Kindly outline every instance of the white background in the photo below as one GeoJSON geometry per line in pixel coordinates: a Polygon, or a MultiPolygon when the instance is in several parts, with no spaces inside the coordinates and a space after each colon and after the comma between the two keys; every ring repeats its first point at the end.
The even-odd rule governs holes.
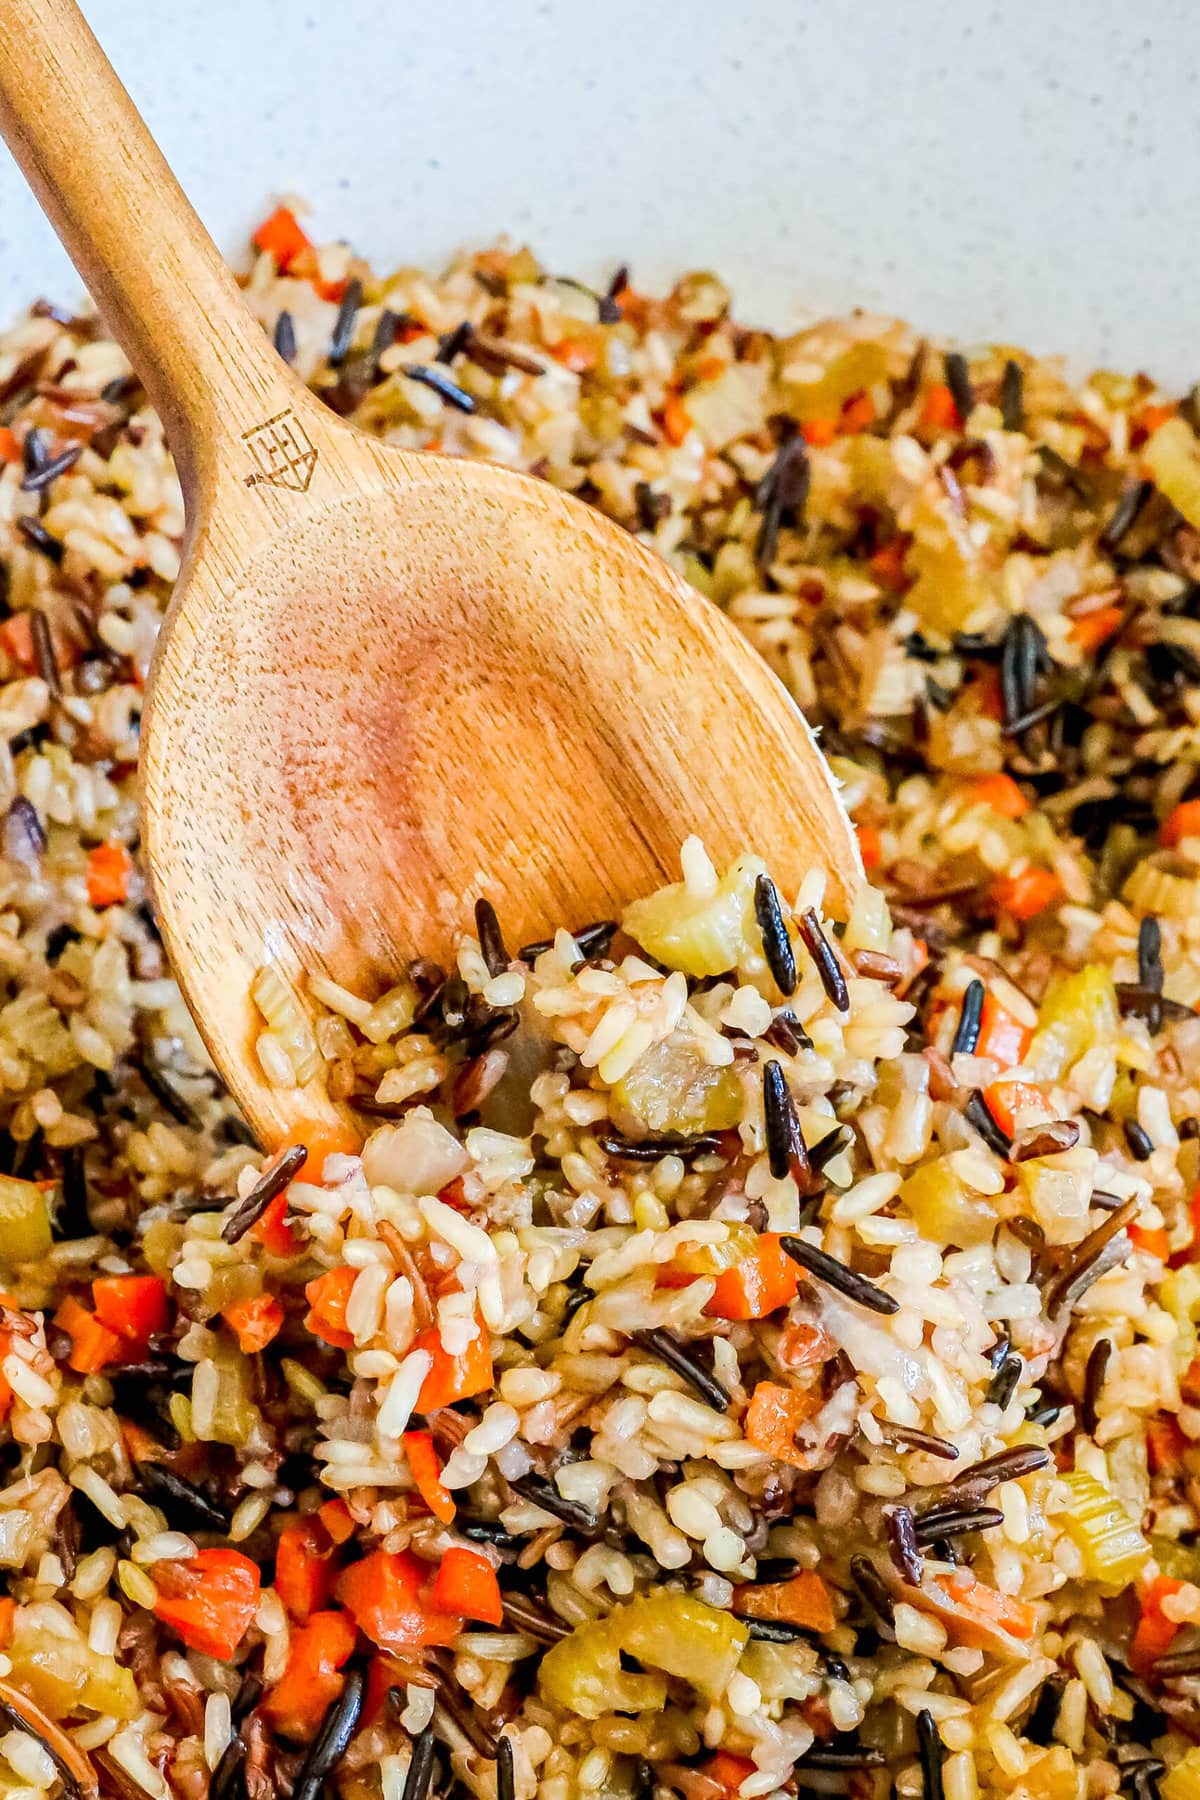
{"type": "MultiPolygon", "coordinates": [[[[230,0],[85,0],[85,10],[219,243],[233,256],[272,193],[299,188],[314,200],[318,233],[346,236],[380,263],[431,259],[507,228],[560,270],[596,275],[627,259],[645,284],[682,266],[715,266],[734,280],[743,313],[776,324],[855,303],[902,312],[927,329],[1006,339],[1192,382],[1200,371],[1200,8],[1181,0],[695,0],[230,0]]],[[[0,320],[40,292],[71,301],[79,287],[12,164],[0,149],[0,320]]]]}

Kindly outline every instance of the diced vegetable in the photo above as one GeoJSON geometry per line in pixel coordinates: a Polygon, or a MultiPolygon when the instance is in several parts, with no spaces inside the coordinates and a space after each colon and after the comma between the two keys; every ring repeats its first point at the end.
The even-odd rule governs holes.
{"type": "Polygon", "coordinates": [[[1069,638],[1087,655],[1094,654],[1121,626],[1125,617],[1124,609],[1117,605],[1103,607],[1074,619],[1070,625],[1069,638]]]}
{"type": "Polygon", "coordinates": [[[1059,1516],[1064,1529],[1083,1554],[1085,1575],[1110,1591],[1117,1591],[1133,1582],[1152,1556],[1149,1544],[1116,1497],[1092,1474],[1077,1470],[1061,1477],[1070,1494],[1069,1507],[1059,1516]]]}
{"type": "Polygon", "coordinates": [[[302,1741],[316,1733],[329,1706],[338,1698],[344,1684],[340,1671],[353,1653],[356,1640],[355,1625],[344,1611],[332,1610],[315,1613],[302,1626],[292,1631],[285,1670],[264,1701],[264,1709],[273,1726],[286,1736],[302,1741]]]}
{"type": "Polygon", "coordinates": [[[252,1622],[259,1601],[260,1577],[258,1568],[248,1557],[233,1549],[202,1549],[189,1559],[156,1562],[153,1574],[157,1597],[153,1610],[161,1622],[173,1630],[188,1647],[223,1661],[232,1657],[252,1622]]]}
{"type": "Polygon", "coordinates": [[[37,1183],[5,1175],[0,1177],[0,1262],[10,1265],[38,1260],[49,1252],[52,1242],[49,1207],[50,1194],[37,1183]]]}
{"type": "Polygon", "coordinates": [[[429,1431],[415,1431],[404,1434],[402,1441],[410,1471],[419,1493],[432,1514],[444,1523],[450,1524],[455,1517],[456,1507],[452,1494],[441,1483],[441,1466],[429,1431]]]}
{"type": "Polygon", "coordinates": [[[1163,1602],[1180,1591],[1185,1582],[1162,1573],[1143,1588],[1139,1596],[1140,1611],[1137,1625],[1130,1645],[1129,1662],[1134,1672],[1145,1678],[1156,1659],[1168,1653],[1175,1638],[1181,1629],[1181,1624],[1167,1617],[1163,1609],[1163,1602]]]}
{"type": "Polygon", "coordinates": [[[298,1241],[286,1219],[288,1208],[288,1194],[286,1189],[273,1198],[247,1235],[260,1243],[270,1254],[280,1257],[288,1257],[294,1254],[298,1247],[298,1241]]]}
{"type": "Polygon", "coordinates": [[[744,1101],[741,1083],[734,1068],[704,1064],[692,1049],[664,1042],[653,1045],[613,1088],[614,1104],[627,1111],[651,1134],[687,1134],[734,1129],[741,1119],[744,1101]]]}
{"type": "Polygon", "coordinates": [[[873,826],[865,823],[856,825],[855,828],[864,869],[869,871],[880,866],[883,858],[882,843],[879,831],[873,826]]]}
{"type": "Polygon", "coordinates": [[[803,424],[812,419],[839,417],[846,402],[887,377],[887,356],[881,344],[864,341],[852,344],[832,359],[817,380],[798,382],[788,381],[785,373],[790,404],[789,409],[803,424]]]}
{"type": "Polygon", "coordinates": [[[1165,847],[1175,848],[1182,840],[1200,838],[1200,798],[1178,803],[1167,816],[1160,827],[1160,840],[1165,847]]]}
{"type": "Polygon", "coordinates": [[[503,1608],[499,1583],[493,1565],[482,1553],[454,1545],[446,1551],[437,1572],[432,1592],[432,1603],[439,1611],[497,1626],[503,1623],[503,1608]]]}
{"type": "Polygon", "coordinates": [[[326,1607],[332,1595],[337,1573],[331,1555],[329,1541],[320,1524],[310,1518],[286,1525],[281,1533],[276,1550],[275,1589],[291,1617],[302,1622],[312,1614],[326,1607]]]}
{"type": "Polygon", "coordinates": [[[963,423],[952,391],[947,384],[937,383],[930,386],[925,393],[920,416],[921,423],[935,430],[960,430],[963,423]]]}
{"type": "Polygon", "coordinates": [[[802,1321],[797,1321],[787,1325],[780,1335],[776,1352],[778,1361],[786,1369],[797,1370],[822,1366],[836,1355],[838,1345],[821,1327],[802,1321]]]}
{"type": "Polygon", "coordinates": [[[12,1641],[6,1652],[12,1663],[12,1680],[50,1717],[57,1720],[69,1717],[81,1707],[122,1720],[135,1718],[143,1706],[132,1671],[118,1663],[114,1657],[91,1649],[85,1639],[59,1636],[46,1630],[37,1608],[21,1607],[14,1616],[12,1641]]]}
{"type": "Polygon", "coordinates": [[[129,1343],[107,1327],[75,1297],[68,1295],[62,1302],[54,1316],[54,1323],[70,1337],[72,1345],[67,1366],[81,1374],[97,1373],[110,1364],[128,1356],[129,1343]]]}
{"type": "Polygon", "coordinates": [[[919,1167],[901,1186],[898,1195],[927,1239],[964,1249],[991,1242],[999,1221],[994,1203],[987,1196],[968,1190],[948,1160],[941,1158],[919,1167]]]}
{"type": "Polygon", "coordinates": [[[1089,1048],[1110,1038],[1119,1030],[1119,1010],[1111,971],[1098,965],[1086,965],[1081,971],[1052,980],[1039,1009],[1039,1024],[1026,1060],[1041,1076],[1053,1080],[1077,1061],[1089,1048]]]}
{"type": "Polygon", "coordinates": [[[437,1327],[433,1326],[419,1333],[414,1341],[413,1349],[427,1351],[433,1360],[418,1395],[416,1410],[424,1414],[486,1391],[492,1387],[494,1380],[493,1362],[489,1337],[481,1315],[476,1313],[477,1331],[463,1352],[451,1356],[444,1348],[437,1327]]]}
{"type": "Polygon", "coordinates": [[[1000,877],[992,884],[991,898],[997,910],[1023,922],[1027,922],[1053,905],[1061,897],[1062,887],[1060,879],[1053,871],[1034,865],[1029,865],[1017,873],[1000,877]]]}
{"type": "Polygon", "coordinates": [[[409,1553],[376,1550],[343,1571],[336,1585],[337,1598],[346,1606],[361,1631],[383,1649],[403,1650],[450,1643],[461,1629],[461,1620],[437,1614],[422,1596],[429,1569],[409,1553]]]}
{"type": "Polygon", "coordinates": [[[304,250],[310,248],[310,241],[291,209],[281,206],[257,228],[251,239],[256,249],[272,256],[280,273],[285,273],[294,259],[304,250]]]}
{"type": "Polygon", "coordinates": [[[121,903],[126,899],[129,879],[134,864],[126,846],[113,839],[94,848],[88,854],[86,879],[89,904],[95,909],[121,903]]]}
{"type": "Polygon", "coordinates": [[[743,1424],[745,1437],[754,1447],[779,1460],[801,1468],[806,1467],[806,1458],[796,1442],[796,1432],[821,1409],[821,1398],[815,1390],[803,1391],[761,1381],[754,1390],[743,1424]]]}
{"type": "Polygon", "coordinates": [[[659,1673],[629,1673],[621,1665],[622,1652],[652,1671],[660,1671],[686,1681],[712,1701],[721,1698],[748,1639],[748,1628],[726,1612],[711,1607],[692,1596],[674,1592],[656,1592],[615,1608],[606,1619],[583,1624],[544,1654],[538,1677],[545,1696],[585,1718],[599,1718],[604,1711],[657,1711],[665,1701],[666,1687],[659,1673]]]}
{"type": "Polygon", "coordinates": [[[1016,1128],[1016,1118],[1026,1111],[1037,1110],[1044,1113],[1048,1111],[1045,1096],[1040,1088],[1028,1082],[1001,1079],[983,1090],[985,1103],[994,1120],[1007,1135],[1011,1136],[1016,1128]]]}
{"type": "Polygon", "coordinates": [[[691,419],[687,408],[678,390],[672,389],[667,394],[659,415],[663,433],[668,443],[675,447],[682,445],[686,439],[691,426],[691,419]]]}
{"type": "Polygon", "coordinates": [[[1019,1646],[1033,1637],[1037,1629],[1038,1609],[1033,1603],[1003,1593],[977,1579],[969,1569],[962,1567],[950,1574],[930,1577],[919,1592],[959,1644],[1009,1656],[1026,1655],[1019,1646]]]}
{"type": "Polygon", "coordinates": [[[616,1620],[622,1610],[618,1608],[609,1618],[582,1624],[543,1654],[538,1671],[538,1685],[547,1700],[585,1719],[597,1719],[609,1711],[638,1713],[660,1711],[667,1699],[666,1679],[660,1673],[627,1671],[621,1664],[616,1620]]]}
{"type": "Polygon", "coordinates": [[[1015,780],[1005,772],[996,772],[976,779],[970,783],[967,791],[970,799],[976,805],[990,809],[1006,819],[1014,820],[1022,817],[1029,811],[1029,802],[1015,780]]]}
{"type": "Polygon", "coordinates": [[[838,428],[838,420],[833,417],[819,417],[806,421],[802,426],[802,435],[806,444],[812,447],[826,447],[834,442],[838,428]]]}
{"type": "Polygon", "coordinates": [[[284,1322],[285,1315],[281,1301],[273,1295],[263,1292],[241,1300],[236,1300],[223,1308],[221,1316],[234,1332],[241,1350],[248,1355],[261,1351],[277,1336],[284,1322]]]}
{"type": "Polygon", "coordinates": [[[358,1275],[357,1269],[341,1265],[327,1271],[306,1284],[305,1294],[310,1306],[305,1318],[305,1326],[313,1334],[332,1346],[345,1349],[353,1348],[354,1336],[346,1327],[346,1308],[358,1275]]]}
{"type": "Polygon", "coordinates": [[[742,1262],[718,1275],[714,1294],[703,1310],[707,1316],[731,1321],[761,1319],[789,1304],[797,1293],[800,1275],[799,1266],[783,1252],[778,1234],[764,1233],[758,1235],[750,1255],[742,1262]]]}
{"type": "Polygon", "coordinates": [[[340,1496],[323,1503],[318,1509],[318,1516],[332,1542],[336,1545],[340,1545],[348,1541],[354,1534],[356,1526],[347,1504],[340,1496]]]}
{"type": "Polygon", "coordinates": [[[1170,1252],[1169,1238],[1165,1229],[1161,1227],[1146,1227],[1134,1222],[1127,1227],[1127,1233],[1134,1247],[1164,1262],[1168,1259],[1170,1252]]]}
{"type": "Polygon", "coordinates": [[[1185,421],[1176,415],[1160,425],[1144,446],[1143,457],[1157,488],[1184,517],[1193,528],[1200,528],[1200,443],[1185,421]]]}
{"type": "Polygon", "coordinates": [[[1005,1067],[1015,1066],[1023,1060],[1033,1036],[1033,1030],[1001,1005],[989,989],[983,999],[976,1054],[990,1059],[1005,1067]]]}
{"type": "MultiPolygon", "coordinates": [[[[153,1336],[165,1330],[170,1318],[165,1283],[161,1277],[153,1275],[126,1275],[97,1278],[92,1285],[93,1303],[96,1315],[104,1326],[129,1340],[132,1347],[144,1351],[153,1336]]],[[[131,1354],[127,1360],[137,1360],[131,1354]]]]}
{"type": "Polygon", "coordinates": [[[738,1614],[756,1618],[782,1620],[819,1633],[834,1630],[836,1622],[828,1587],[816,1571],[803,1570],[781,1583],[745,1585],[735,1588],[733,1606],[738,1614]]]}
{"type": "Polygon", "coordinates": [[[714,976],[736,967],[759,942],[753,907],[754,884],[765,867],[758,858],[744,857],[733,864],[710,892],[697,895],[683,882],[672,884],[628,906],[622,921],[627,932],[660,963],[694,977],[714,976]]]}
{"type": "Polygon", "coordinates": [[[701,1773],[708,1781],[716,1783],[722,1800],[737,1800],[741,1784],[749,1777],[758,1772],[756,1766],[749,1758],[726,1751],[719,1751],[702,1765],[701,1773]]]}
{"type": "Polygon", "coordinates": [[[213,1347],[210,1362],[216,1374],[216,1388],[212,1403],[212,1417],[206,1434],[211,1440],[237,1448],[243,1447],[260,1423],[260,1415],[252,1397],[254,1378],[253,1366],[233,1343],[219,1337],[213,1347]]]}
{"type": "Polygon", "coordinates": [[[1159,1786],[1163,1800],[1200,1800],[1200,1746],[1188,1749],[1179,1762],[1162,1777],[1159,1786]]]}
{"type": "Polygon", "coordinates": [[[1146,1435],[1149,1466],[1152,1473],[1172,1472],[1178,1469],[1183,1453],[1188,1447],[1188,1441],[1174,1415],[1164,1414],[1149,1421],[1146,1427],[1146,1435]]]}
{"type": "Polygon", "coordinates": [[[914,540],[908,552],[908,565],[916,579],[906,595],[906,605],[929,627],[945,635],[967,628],[972,619],[991,607],[995,576],[983,563],[978,550],[965,531],[932,506],[923,508],[914,540]]]}
{"type": "Polygon", "coordinates": [[[16,436],[10,428],[4,426],[0,431],[0,463],[14,463],[20,461],[22,456],[22,448],[16,436]]]}

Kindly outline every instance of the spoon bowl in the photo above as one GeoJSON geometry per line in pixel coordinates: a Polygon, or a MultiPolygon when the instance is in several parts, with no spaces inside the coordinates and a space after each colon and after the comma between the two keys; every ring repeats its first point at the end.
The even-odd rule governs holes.
{"type": "Polygon", "coordinates": [[[143,733],[143,831],[159,919],[178,979],[220,1072],[267,1143],[345,1114],[318,1079],[301,1088],[272,1085],[258,1059],[251,981],[269,963],[308,1006],[304,977],[318,972],[372,997],[415,955],[444,958],[482,895],[495,905],[513,946],[556,925],[603,918],[677,873],[680,842],[695,830],[719,862],[753,846],[792,892],[814,866],[827,871],[829,908],[845,912],[862,877],[855,840],[825,763],[788,694],[726,619],[646,548],[596,511],[544,484],[496,466],[396,450],[353,430],[321,405],[272,351],[71,0],[0,0],[0,125],[165,420],[183,479],[189,524],[183,571],[159,639],[143,733]]]}

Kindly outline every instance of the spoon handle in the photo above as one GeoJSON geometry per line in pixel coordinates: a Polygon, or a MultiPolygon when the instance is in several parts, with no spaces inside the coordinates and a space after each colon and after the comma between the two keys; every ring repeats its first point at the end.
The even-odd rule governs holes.
{"type": "Polygon", "coordinates": [[[305,408],[306,395],[245,306],[225,265],[73,0],[0,0],[0,131],[164,420],[188,492],[210,487],[237,459],[232,442],[288,407],[305,408]]]}

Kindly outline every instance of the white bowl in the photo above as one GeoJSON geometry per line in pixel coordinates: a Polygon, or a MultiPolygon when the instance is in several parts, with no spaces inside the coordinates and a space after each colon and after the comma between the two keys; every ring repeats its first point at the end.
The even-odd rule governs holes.
{"type": "MultiPolygon", "coordinates": [[[[1194,221],[1200,214],[1200,12],[1186,0],[993,0],[567,0],[337,0],[85,0],[85,10],[220,245],[235,258],[271,194],[295,189],[313,200],[317,235],[345,236],[378,264],[432,260],[507,230],[560,270],[594,277],[627,260],[646,285],[686,267],[714,266],[735,284],[742,314],[777,325],[856,304],[900,313],[924,328],[970,340],[998,339],[1190,382],[1200,373],[1194,221]]],[[[71,301],[79,287],[14,167],[0,150],[0,319],[40,293],[71,301]]]]}

